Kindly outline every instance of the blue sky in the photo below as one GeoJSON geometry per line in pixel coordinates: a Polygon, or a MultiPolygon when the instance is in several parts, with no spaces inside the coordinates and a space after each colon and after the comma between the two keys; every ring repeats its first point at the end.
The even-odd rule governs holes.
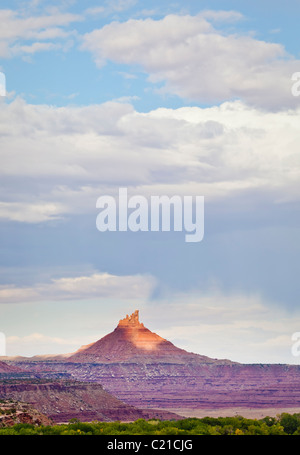
{"type": "Polygon", "coordinates": [[[108,2],[78,1],[52,2],[33,0],[29,2],[1,2],[0,70],[6,77],[6,97],[0,97],[1,198],[0,203],[0,331],[6,334],[8,355],[27,355],[70,352],[109,333],[125,314],[138,309],[145,325],[185,349],[218,358],[228,358],[242,362],[275,362],[298,363],[298,358],[291,355],[292,334],[300,330],[299,298],[299,179],[300,175],[299,140],[300,98],[291,95],[292,75],[300,70],[298,29],[299,3],[291,0],[286,2],[206,1],[169,2],[118,0],[108,2]],[[205,236],[200,243],[185,243],[183,232],[99,232],[96,228],[96,201],[100,195],[117,195],[119,187],[127,187],[129,195],[205,196],[205,236]]]}

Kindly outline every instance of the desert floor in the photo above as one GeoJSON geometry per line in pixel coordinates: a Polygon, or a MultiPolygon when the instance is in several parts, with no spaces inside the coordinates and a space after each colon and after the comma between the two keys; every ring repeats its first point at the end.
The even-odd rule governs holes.
{"type": "Polygon", "coordinates": [[[234,407],[234,408],[207,409],[164,409],[180,415],[184,417],[191,417],[202,418],[207,416],[214,417],[220,417],[235,416],[239,415],[245,417],[245,418],[260,419],[266,416],[274,417],[278,414],[284,413],[285,412],[291,414],[300,413],[300,407],[280,408],[238,408],[234,407]]]}

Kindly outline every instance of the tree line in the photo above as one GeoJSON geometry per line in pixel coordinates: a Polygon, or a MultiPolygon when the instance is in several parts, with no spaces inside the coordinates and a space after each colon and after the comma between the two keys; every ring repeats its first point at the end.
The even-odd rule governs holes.
{"type": "Polygon", "coordinates": [[[112,422],[104,422],[96,421],[88,423],[80,421],[76,419],[71,419],[69,423],[44,426],[37,426],[30,424],[16,424],[12,426],[4,427],[0,428],[0,435],[98,435],[300,435],[300,414],[281,413],[275,417],[265,417],[261,419],[251,419],[240,416],[230,417],[220,417],[188,418],[180,420],[170,420],[168,421],[139,419],[134,422],[126,423],[118,421],[112,422]]]}

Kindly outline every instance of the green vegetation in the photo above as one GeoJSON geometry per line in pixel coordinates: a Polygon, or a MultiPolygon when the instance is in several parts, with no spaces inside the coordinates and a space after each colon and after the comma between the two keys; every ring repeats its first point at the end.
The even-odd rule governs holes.
{"type": "Polygon", "coordinates": [[[85,423],[81,422],[76,419],[72,419],[68,424],[62,424],[50,426],[36,426],[29,424],[17,424],[13,426],[0,428],[0,435],[111,435],[221,435],[300,435],[300,414],[292,414],[284,413],[274,417],[266,417],[262,419],[248,419],[241,416],[212,418],[213,417],[197,418],[189,418],[177,421],[168,421],[152,420],[148,421],[141,419],[131,423],[113,422],[98,422],[85,423]]]}
{"type": "Polygon", "coordinates": [[[10,408],[6,409],[0,409],[0,415],[4,414],[6,415],[15,414],[16,412],[16,408],[10,408]]]}

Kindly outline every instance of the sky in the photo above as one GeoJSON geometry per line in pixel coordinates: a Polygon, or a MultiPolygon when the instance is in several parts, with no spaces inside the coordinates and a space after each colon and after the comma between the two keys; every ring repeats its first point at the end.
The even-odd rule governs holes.
{"type": "Polygon", "coordinates": [[[293,89],[300,67],[298,20],[300,9],[299,1],[189,0],[184,2],[131,0],[93,1],[2,0],[0,7],[0,264],[0,332],[5,336],[7,356],[69,353],[110,333],[122,318],[138,309],[144,325],[183,349],[215,358],[224,358],[244,363],[283,363],[298,364],[300,360],[293,346],[300,332],[300,241],[300,151],[300,98],[293,89]],[[128,197],[141,196],[149,201],[154,196],[204,197],[204,238],[198,242],[186,243],[184,231],[99,231],[96,226],[98,197],[107,195],[117,199],[120,188],[127,188],[128,197]]]}

